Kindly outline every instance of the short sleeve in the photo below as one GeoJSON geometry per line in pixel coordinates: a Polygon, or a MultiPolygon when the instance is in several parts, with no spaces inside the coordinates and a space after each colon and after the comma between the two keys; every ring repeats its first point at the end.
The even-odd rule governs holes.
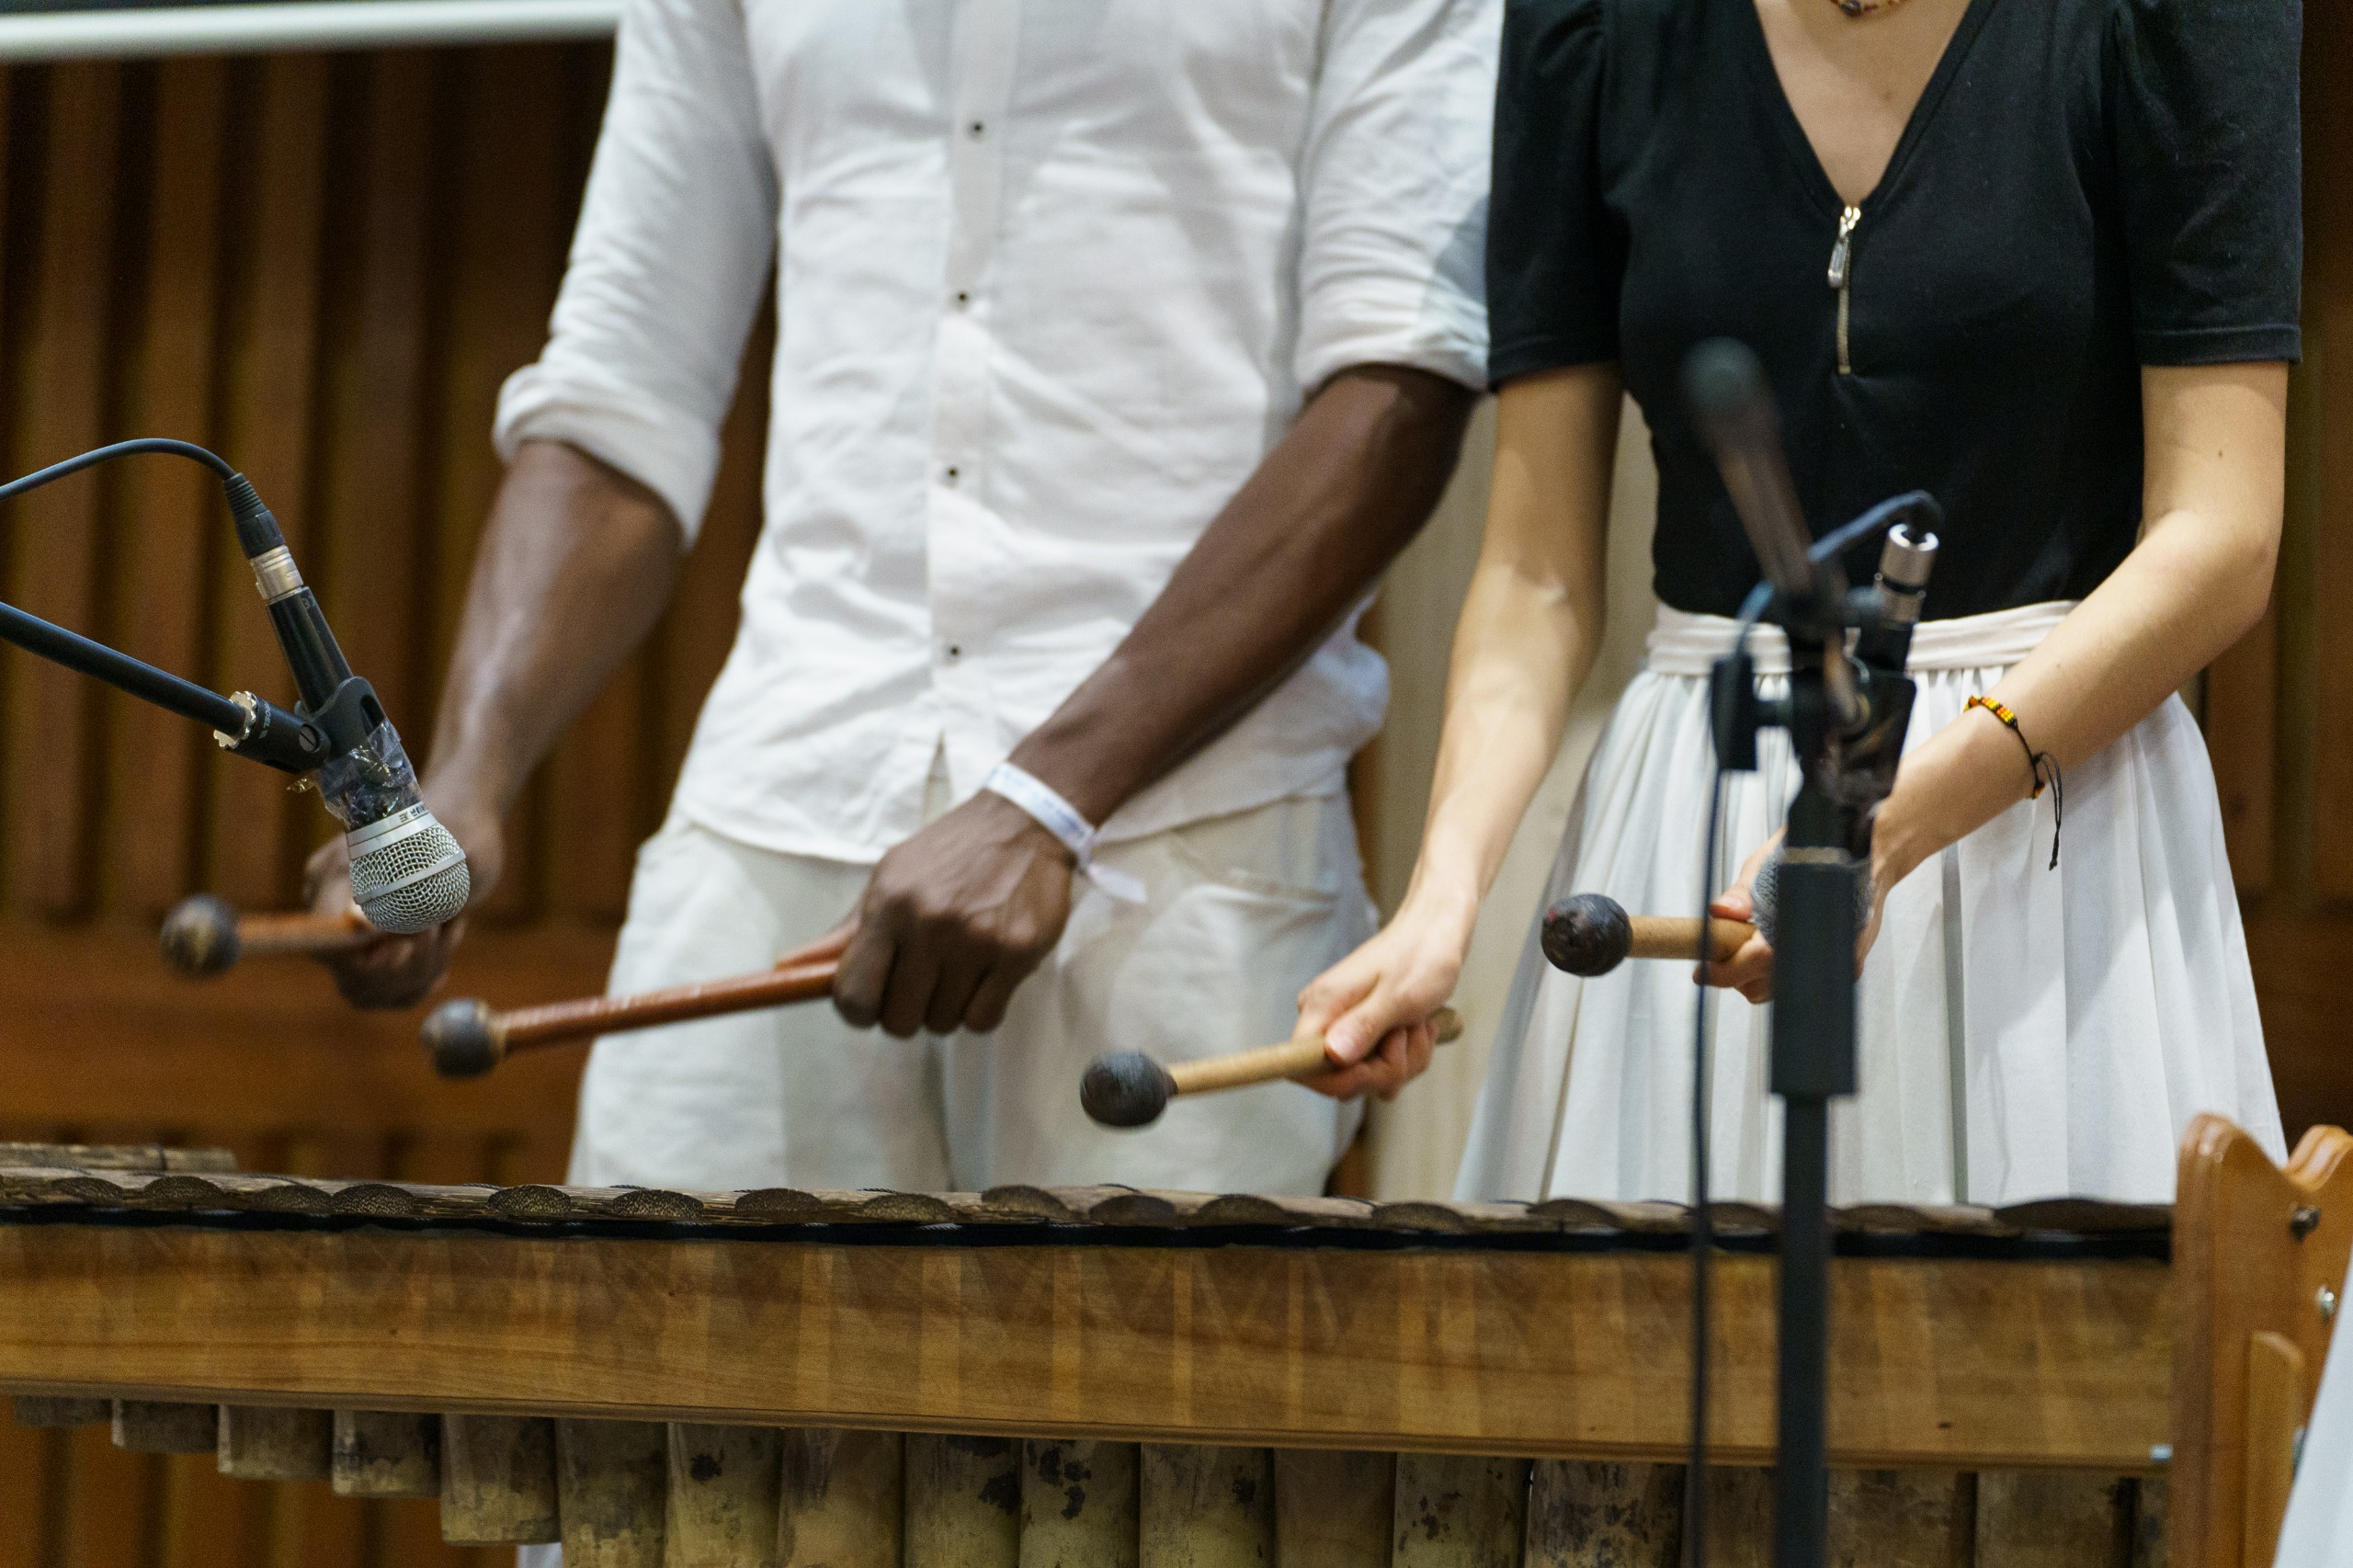
{"type": "Polygon", "coordinates": [[[689,541],[698,530],[718,467],[721,427],[732,401],[744,346],[774,248],[779,194],[757,106],[739,0],[626,0],[621,13],[610,96],[548,343],[538,362],[514,373],[501,391],[493,439],[508,460],[524,439],[565,440],[643,483],[665,501],[689,541]]]}
{"type": "Polygon", "coordinates": [[[2116,157],[2128,253],[2136,350],[2143,365],[2190,365],[2298,358],[2302,242],[2299,86],[2302,17],[2301,0],[2116,0],[2109,62],[2116,157]]]}
{"type": "Polygon", "coordinates": [[[1607,58],[1604,0],[1509,0],[1506,9],[1495,115],[1493,187],[1487,237],[1486,286],[1491,342],[1488,379],[1495,385],[1531,372],[1617,358],[1620,294],[1626,253],[1622,224],[1603,200],[1598,140],[1607,58]]]}
{"type": "Polygon", "coordinates": [[[1475,387],[1483,382],[1486,346],[1482,267],[1492,100],[1502,0],[1339,0],[1329,7],[1301,167],[1300,325],[1293,362],[1298,382],[1311,389],[1350,366],[1380,363],[1411,365],[1475,387]]]}

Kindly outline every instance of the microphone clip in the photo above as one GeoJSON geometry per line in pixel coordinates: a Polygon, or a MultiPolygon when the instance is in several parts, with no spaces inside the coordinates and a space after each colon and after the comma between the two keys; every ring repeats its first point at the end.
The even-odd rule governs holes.
{"type": "Polygon", "coordinates": [[[1728,771],[1755,771],[1757,731],[1769,726],[1789,731],[1813,804],[1825,809],[1815,829],[1859,858],[1869,856],[1871,815],[1893,789],[1917,688],[1904,672],[1913,627],[1917,620],[1938,542],[1927,525],[1941,518],[1933,497],[1915,491],[1873,507],[1814,545],[1809,554],[1834,565],[1840,551],[1884,530],[1880,570],[1871,585],[1841,592],[1834,601],[1836,618],[1825,624],[1819,601],[1799,602],[1766,584],[1745,608],[1734,650],[1713,662],[1710,678],[1710,730],[1721,768],[1728,771]],[[1787,694],[1768,699],[1757,694],[1755,658],[1746,650],[1746,627],[1760,619],[1782,625],[1790,646],[1791,667],[1787,694]]]}

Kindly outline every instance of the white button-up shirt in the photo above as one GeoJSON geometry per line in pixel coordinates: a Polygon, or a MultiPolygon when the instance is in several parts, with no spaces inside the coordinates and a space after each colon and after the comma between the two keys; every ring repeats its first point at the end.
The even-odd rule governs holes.
{"type": "MultiPolygon", "coordinates": [[[[741,631],[700,718],[676,806],[716,832],[784,852],[868,861],[920,826],[926,775],[940,754],[961,798],[1114,649],[1320,382],[1356,364],[1418,366],[1475,386],[1483,381],[1483,237],[1499,0],[629,0],[620,27],[611,97],[549,345],[504,388],[495,435],[503,453],[531,437],[567,440],[650,486],[691,536],[705,509],[743,344],[773,256],[778,315],[763,530],[743,594],[741,631]]],[[[1126,836],[1341,785],[1346,761],[1379,726],[1387,672],[1349,624],[1234,729],[1117,812],[1106,836],[1126,836]]]]}

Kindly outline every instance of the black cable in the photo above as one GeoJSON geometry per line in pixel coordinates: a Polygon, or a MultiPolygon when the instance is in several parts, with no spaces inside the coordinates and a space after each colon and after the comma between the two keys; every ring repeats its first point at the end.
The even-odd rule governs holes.
{"type": "Polygon", "coordinates": [[[1692,1375],[1690,1410],[1691,1434],[1685,1501],[1687,1568],[1706,1568],[1708,1417],[1710,1401],[1711,1220],[1709,1210],[1711,1176],[1708,1080],[1711,1073],[1709,913],[1712,903],[1726,773],[1719,767],[1712,777],[1703,869],[1699,949],[1699,982],[1696,1005],[1691,1123],[1692,1149],[1692,1375]]]}
{"type": "MultiPolygon", "coordinates": [[[[1685,1496],[1684,1562],[1688,1568],[1705,1568],[1711,1350],[1712,1226],[1709,1205],[1711,1176],[1709,1082],[1711,1073],[1710,925],[1728,771],[1720,760],[1713,772],[1701,878],[1698,961],[1700,973],[1695,1009],[1691,1117],[1692,1218],[1692,1367],[1689,1443],[1685,1496]]],[[[1759,583],[1741,605],[1731,657],[1743,656],[1750,633],[1772,601],[1771,584],[1759,583]]]]}
{"type": "MultiPolygon", "coordinates": [[[[10,605],[0,602],[0,640],[103,681],[154,705],[213,728],[232,753],[293,773],[306,772],[322,761],[324,742],[318,730],[304,717],[248,693],[233,699],[10,605]]],[[[0,504],[117,458],[145,454],[187,458],[210,470],[220,479],[243,551],[250,561],[284,544],[278,526],[248,481],[222,457],[194,443],[165,437],[138,437],[95,449],[0,485],[0,504]]]]}
{"type": "Polygon", "coordinates": [[[1818,540],[1808,551],[1809,559],[1818,563],[1827,562],[1865,539],[1883,531],[1898,517],[1917,510],[1939,519],[1942,512],[1930,494],[1923,490],[1914,490],[1876,505],[1847,524],[1818,540]]]}
{"type": "Polygon", "coordinates": [[[165,437],[142,437],[116,443],[94,449],[0,485],[0,503],[118,457],[152,453],[182,456],[211,469],[225,483],[238,477],[236,469],[216,454],[193,443],[165,437]]]}

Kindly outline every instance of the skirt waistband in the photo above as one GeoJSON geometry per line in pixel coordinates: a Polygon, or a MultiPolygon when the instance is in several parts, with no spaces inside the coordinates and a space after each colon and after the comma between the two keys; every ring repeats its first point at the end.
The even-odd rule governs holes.
{"type": "MultiPolygon", "coordinates": [[[[2074,601],[2049,601],[1980,615],[1921,622],[1914,632],[1907,666],[1913,672],[2005,667],[2020,662],[2075,608],[2074,601]]],[[[1687,613],[1661,604],[1646,645],[1645,667],[1656,674],[1706,677],[1713,660],[1730,652],[1737,623],[1728,617],[1687,613]]],[[[1748,646],[1759,675],[1787,675],[1790,669],[1786,637],[1778,627],[1759,626],[1751,634],[1748,646]]]]}

